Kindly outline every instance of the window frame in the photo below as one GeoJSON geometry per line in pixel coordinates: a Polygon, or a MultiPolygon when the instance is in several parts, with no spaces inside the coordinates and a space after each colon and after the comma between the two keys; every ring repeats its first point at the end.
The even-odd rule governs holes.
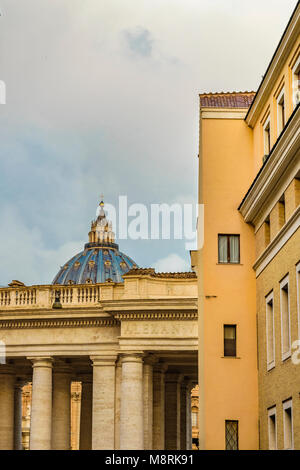
{"type": "Polygon", "coordinates": [[[223,327],[223,357],[227,357],[236,358],[237,356],[237,324],[224,324],[223,327]],[[225,354],[225,328],[227,327],[234,327],[235,333],[235,339],[234,337],[235,343],[235,355],[231,355],[225,354]]]}
{"type": "Polygon", "coordinates": [[[237,423],[237,449],[235,450],[239,450],[239,420],[227,419],[225,421],[225,450],[234,450],[232,449],[227,449],[227,440],[226,435],[227,427],[227,423],[233,423],[231,422],[237,423]]]}
{"type": "Polygon", "coordinates": [[[270,115],[269,113],[263,125],[263,135],[264,151],[264,155],[269,155],[271,151],[271,120],[270,115]],[[267,127],[269,127],[268,134],[267,131],[267,127]],[[267,133],[268,135],[268,140],[266,137],[267,133]],[[268,152],[267,149],[267,145],[268,147],[268,152]]]}
{"type": "Polygon", "coordinates": [[[265,300],[266,304],[266,339],[267,361],[267,371],[272,370],[275,366],[276,362],[275,345],[275,322],[274,301],[274,294],[273,290],[266,296],[265,300]],[[268,315],[268,311],[269,305],[272,300],[272,320],[273,326],[272,324],[273,336],[273,358],[270,362],[269,360],[269,332],[268,315]]]}
{"type": "Polygon", "coordinates": [[[294,448],[294,440],[293,421],[293,407],[292,398],[290,398],[282,402],[283,412],[283,424],[284,450],[293,450],[294,448]],[[291,411],[291,447],[286,447],[286,427],[285,414],[287,409],[290,409],[291,411]]]}
{"type": "Polygon", "coordinates": [[[284,128],[286,123],[286,100],[285,87],[284,84],[280,92],[277,97],[276,101],[277,117],[277,135],[278,137],[284,128]],[[283,100],[283,105],[279,102],[283,100]]]}
{"type": "Polygon", "coordinates": [[[297,81],[295,77],[295,76],[300,74],[300,54],[299,54],[291,71],[292,71],[292,90],[293,100],[292,98],[293,109],[295,109],[298,103],[296,103],[295,97],[296,93],[299,93],[300,96],[300,82],[299,77],[297,81]],[[296,82],[298,82],[296,86],[295,87],[296,82]]]}
{"type": "Polygon", "coordinates": [[[268,409],[268,449],[271,450],[277,450],[277,414],[276,405],[275,405],[268,409]],[[275,447],[273,448],[270,447],[270,420],[274,415],[275,417],[275,447]]]}
{"type": "Polygon", "coordinates": [[[218,245],[218,264],[227,265],[236,265],[241,264],[241,259],[240,240],[240,234],[236,234],[232,233],[228,234],[224,233],[218,233],[218,237],[217,241],[218,245]],[[238,260],[239,261],[235,262],[230,261],[230,237],[237,237],[238,239],[238,260]],[[220,237],[227,237],[227,262],[221,261],[220,260],[220,247],[219,243],[220,237]]]}
{"type": "Polygon", "coordinates": [[[281,329],[281,345],[282,361],[284,361],[289,358],[291,357],[291,325],[290,304],[290,293],[289,278],[289,274],[288,274],[281,280],[280,285],[280,307],[281,329]],[[288,288],[288,319],[289,329],[288,334],[289,346],[289,350],[284,352],[284,343],[283,339],[284,337],[283,332],[284,334],[283,327],[283,322],[282,295],[282,291],[287,284],[288,288]]]}

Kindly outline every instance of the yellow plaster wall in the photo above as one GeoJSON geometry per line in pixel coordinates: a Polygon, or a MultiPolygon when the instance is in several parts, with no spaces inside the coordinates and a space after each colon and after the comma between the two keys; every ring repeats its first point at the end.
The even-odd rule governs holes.
{"type": "MultiPolygon", "coordinates": [[[[205,431],[200,429],[200,434],[205,435],[205,449],[225,449],[225,419],[239,420],[239,449],[258,449],[258,395],[257,372],[256,317],[255,292],[255,276],[252,267],[255,260],[255,244],[253,228],[245,224],[238,211],[238,207],[254,176],[253,163],[252,131],[242,119],[203,119],[201,123],[200,154],[201,161],[199,183],[202,187],[205,210],[205,229],[203,254],[204,300],[204,352],[200,343],[200,354],[204,353],[204,363],[199,360],[200,368],[200,375],[204,380],[204,402],[201,403],[201,385],[200,389],[200,406],[204,407],[204,421],[205,431]],[[218,265],[218,233],[229,234],[240,234],[241,246],[241,265],[218,265]],[[237,324],[237,358],[223,358],[223,324],[237,324]]],[[[199,311],[200,323],[202,317],[199,311]]]]}

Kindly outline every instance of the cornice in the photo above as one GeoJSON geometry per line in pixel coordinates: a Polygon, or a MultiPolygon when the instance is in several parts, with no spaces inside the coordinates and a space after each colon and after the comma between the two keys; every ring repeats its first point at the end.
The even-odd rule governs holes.
{"type": "Polygon", "coordinates": [[[244,120],[248,108],[210,108],[206,107],[208,108],[201,108],[201,118],[204,119],[235,119],[244,120]]]}
{"type": "Polygon", "coordinates": [[[300,205],[294,213],[270,243],[268,246],[255,262],[253,268],[256,272],[257,278],[259,275],[271,261],[276,255],[293,234],[297,231],[300,225],[300,205]]]}
{"type": "Polygon", "coordinates": [[[123,278],[136,277],[145,277],[145,276],[153,278],[168,279],[191,279],[196,280],[197,278],[196,273],[192,271],[190,272],[174,272],[156,273],[154,268],[131,268],[127,273],[123,275],[123,278]]]}
{"type": "Polygon", "coordinates": [[[50,320],[52,319],[26,320],[0,320],[0,329],[25,329],[48,328],[70,328],[103,327],[108,327],[119,326],[117,319],[110,318],[110,319],[70,319],[50,320]]]}
{"type": "Polygon", "coordinates": [[[118,313],[113,317],[121,321],[124,320],[196,320],[198,317],[197,311],[193,312],[138,312],[134,312],[118,313]]]}
{"type": "Polygon", "coordinates": [[[295,10],[285,31],[267,69],[256,95],[250,107],[245,119],[248,125],[253,128],[267,100],[271,93],[280,72],[286,61],[299,34],[300,10],[300,6],[298,5],[295,10]]]}
{"type": "Polygon", "coordinates": [[[186,311],[197,310],[197,305],[198,299],[195,297],[188,298],[184,297],[180,298],[171,298],[168,297],[164,298],[128,299],[114,300],[102,301],[101,305],[104,311],[110,314],[125,313],[135,311],[138,315],[139,312],[158,313],[169,311],[186,311]]]}
{"type": "Polygon", "coordinates": [[[287,168],[296,157],[296,153],[300,147],[300,129],[299,125],[300,117],[300,107],[299,107],[282,135],[276,146],[270,155],[263,168],[244,199],[239,209],[244,218],[247,223],[255,223],[255,219],[258,213],[267,200],[268,197],[274,189],[287,168]]]}

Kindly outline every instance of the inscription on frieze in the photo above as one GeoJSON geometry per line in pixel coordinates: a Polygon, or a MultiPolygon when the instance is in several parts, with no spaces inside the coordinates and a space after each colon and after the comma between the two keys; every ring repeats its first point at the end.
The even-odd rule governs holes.
{"type": "Polygon", "coordinates": [[[121,336],[139,336],[159,337],[164,336],[177,337],[197,337],[198,334],[197,329],[197,321],[122,321],[121,326],[121,336]]]}

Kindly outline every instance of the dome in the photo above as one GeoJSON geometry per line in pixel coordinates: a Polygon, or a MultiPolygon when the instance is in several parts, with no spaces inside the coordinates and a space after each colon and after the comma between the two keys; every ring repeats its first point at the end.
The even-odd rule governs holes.
{"type": "Polygon", "coordinates": [[[99,214],[96,220],[91,222],[91,230],[89,233],[89,243],[85,243],[84,250],[77,254],[63,265],[53,280],[52,284],[59,284],[63,285],[93,283],[116,282],[123,282],[122,276],[132,268],[138,267],[132,259],[119,251],[119,246],[114,241],[111,222],[107,221],[103,207],[104,204],[101,200],[99,214]]]}

